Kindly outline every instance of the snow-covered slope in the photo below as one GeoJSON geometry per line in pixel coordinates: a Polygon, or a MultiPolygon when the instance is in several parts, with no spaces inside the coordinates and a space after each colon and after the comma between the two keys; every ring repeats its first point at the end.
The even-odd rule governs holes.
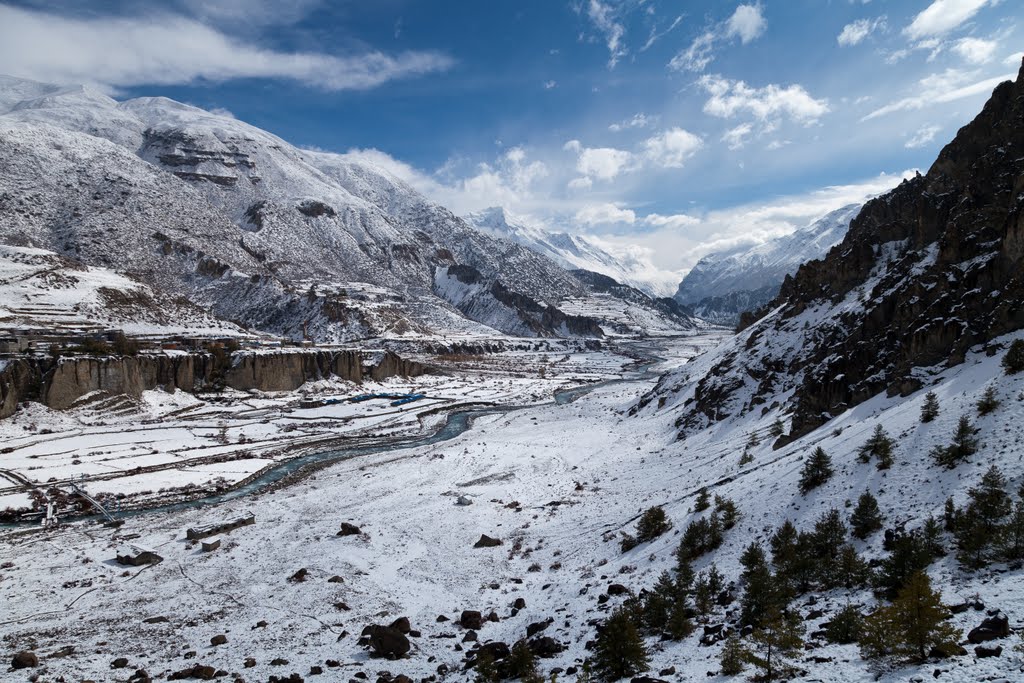
{"type": "Polygon", "coordinates": [[[727,252],[709,254],[701,259],[680,283],[675,298],[697,316],[725,324],[734,324],[743,312],[757,310],[776,296],[785,276],[794,273],[803,262],[822,257],[833,246],[843,239],[851,221],[860,210],[862,205],[852,204],[836,210],[789,235],[773,239],[753,247],[727,252]]]}
{"type": "Polygon", "coordinates": [[[180,300],[158,295],[148,286],[107,269],[87,266],[46,250],[0,245],[0,330],[42,329],[72,333],[117,328],[135,336],[188,334],[223,337],[244,334],[237,326],[215,318],[200,308],[180,300]]]}
{"type": "MultiPolygon", "coordinates": [[[[400,328],[428,334],[474,327],[435,287],[434,270],[458,264],[468,266],[535,306],[556,305],[561,298],[586,294],[583,286],[552,261],[510,241],[484,235],[382,169],[349,156],[299,150],[275,136],[231,118],[158,97],[118,102],[88,88],[64,88],[4,77],[0,87],[0,242],[43,248],[95,265],[142,276],[147,283],[173,294],[186,296],[220,316],[276,333],[299,337],[304,329],[320,340],[348,339],[400,328]],[[311,282],[322,291],[339,292],[369,287],[385,287],[396,306],[369,310],[341,297],[307,296],[311,282]]],[[[534,329],[534,334],[559,334],[555,329],[534,329]]]]}
{"type": "Polygon", "coordinates": [[[655,272],[652,266],[633,255],[625,254],[614,255],[583,235],[548,230],[511,215],[502,207],[493,207],[488,209],[465,216],[466,222],[477,229],[491,235],[511,240],[551,259],[568,270],[586,270],[608,276],[623,284],[639,289],[654,297],[671,295],[675,283],[665,280],[665,274],[655,272]]]}

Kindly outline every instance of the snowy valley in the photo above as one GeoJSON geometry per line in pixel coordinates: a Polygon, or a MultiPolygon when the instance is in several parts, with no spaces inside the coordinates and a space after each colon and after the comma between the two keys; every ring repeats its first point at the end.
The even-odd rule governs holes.
{"type": "Polygon", "coordinates": [[[500,208],[460,218],[390,172],[353,156],[305,150],[230,117],[161,98],[113,99],[94,90],[0,78],[0,564],[4,680],[41,682],[191,680],[268,681],[713,681],[1021,681],[1024,667],[1024,67],[945,148],[929,171],[862,205],[841,207],[785,240],[698,263],[674,298],[660,297],[631,267],[580,237],[519,225],[500,208]]]}

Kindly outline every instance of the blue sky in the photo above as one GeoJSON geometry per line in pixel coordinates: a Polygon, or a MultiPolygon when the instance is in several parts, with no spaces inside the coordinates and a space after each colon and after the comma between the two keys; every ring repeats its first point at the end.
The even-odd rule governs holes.
{"type": "Polygon", "coordinates": [[[759,2],[687,2],[660,0],[403,0],[343,1],[183,0],[172,3],[66,1],[0,3],[0,70],[37,80],[98,83],[119,97],[160,94],[208,108],[222,108],[295,144],[341,152],[352,150],[388,167],[459,213],[499,204],[535,222],[598,236],[618,248],[644,253],[662,270],[681,272],[707,251],[749,244],[789,231],[832,208],[884,189],[910,169],[926,169],[944,143],[977,113],[997,80],[1015,75],[1020,66],[1024,7],[1009,0],[763,0],[759,2]]]}

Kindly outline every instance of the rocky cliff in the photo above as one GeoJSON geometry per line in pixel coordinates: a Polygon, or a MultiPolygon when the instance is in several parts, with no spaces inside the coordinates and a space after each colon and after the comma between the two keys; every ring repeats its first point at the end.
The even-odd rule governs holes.
{"type": "MultiPolygon", "coordinates": [[[[685,429],[746,412],[783,396],[791,413],[790,437],[805,434],[837,414],[881,392],[907,394],[921,387],[930,367],[961,363],[968,348],[1024,327],[1024,281],[1021,270],[1024,253],[1024,67],[1016,81],[999,84],[982,112],[942,150],[927,174],[905,181],[892,191],[867,203],[851,224],[846,237],[821,260],[808,262],[784,281],[779,296],[765,309],[771,312],[744,331],[697,384],[676,424],[685,429]]],[[[671,378],[658,391],[671,394],[671,378]]]]}
{"type": "Polygon", "coordinates": [[[204,353],[95,357],[89,356],[64,358],[57,362],[38,358],[11,360],[0,368],[0,419],[13,414],[20,402],[27,400],[37,401],[57,410],[66,410],[91,394],[140,396],[143,391],[161,388],[168,391],[179,390],[191,393],[225,388],[266,391],[293,391],[306,382],[333,377],[355,382],[365,379],[381,380],[395,376],[417,376],[427,371],[422,365],[389,352],[368,352],[353,350],[289,350],[276,352],[239,352],[223,357],[204,353]]]}

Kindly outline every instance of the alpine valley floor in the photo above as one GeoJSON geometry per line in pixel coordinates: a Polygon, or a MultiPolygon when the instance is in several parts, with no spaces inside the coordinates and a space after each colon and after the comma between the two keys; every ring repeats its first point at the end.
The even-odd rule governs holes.
{"type": "MultiPolygon", "coordinates": [[[[997,356],[977,352],[952,369],[935,369],[930,386],[943,403],[939,419],[925,426],[917,423],[924,391],[907,398],[875,397],[778,451],[766,436],[777,415],[772,411],[721,423],[679,442],[671,418],[656,410],[628,412],[656,381],[648,373],[598,387],[563,405],[536,397],[535,406],[477,417],[471,429],[448,441],[339,461],[287,486],[209,506],[127,516],[121,528],[74,522],[48,531],[9,528],[0,539],[1,638],[6,652],[35,651],[41,667],[4,673],[5,680],[127,681],[138,668],[162,677],[200,663],[251,681],[296,673],[307,680],[376,679],[381,670],[420,679],[471,680],[464,656],[474,645],[457,622],[463,609],[498,615],[479,629],[479,642],[514,642],[526,636],[527,625],[551,621],[542,634],[556,639],[565,649],[541,661],[542,672],[569,671],[585,658],[596,623],[621,601],[610,584],[647,589],[675,562],[674,551],[701,486],[735,500],[742,516],[719,550],[694,564],[697,571],[714,562],[729,581],[737,579],[741,549],[789,517],[802,529],[830,506],[840,507],[870,485],[890,525],[940,514],[947,494],[961,498],[992,462],[1014,483],[1024,477],[1024,376],[1004,377],[997,356]],[[989,382],[997,385],[1002,407],[981,420],[983,447],[977,456],[954,472],[938,471],[927,458],[929,448],[944,441],[989,382]],[[364,627],[405,616],[416,632],[409,657],[394,661],[373,658],[357,642],[364,627]],[[661,504],[675,525],[670,533],[623,554],[618,542],[644,509],[661,504]],[[857,462],[857,450],[878,423],[899,437],[895,465],[888,473],[857,462]],[[818,444],[831,454],[838,476],[806,497],[795,490],[802,458],[818,444]],[[257,521],[223,536],[220,548],[207,553],[185,538],[186,529],[251,513],[257,521]],[[114,555],[131,544],[158,552],[164,562],[139,568],[118,565],[114,555]],[[738,461],[752,433],[760,435],[753,462],[741,467],[738,461]],[[496,547],[473,547],[482,534],[502,540],[496,547]],[[337,536],[343,521],[359,526],[360,534],[337,536]],[[512,616],[512,604],[520,597],[527,605],[512,616]],[[221,634],[227,642],[213,647],[210,639],[221,634]]],[[[989,609],[1001,609],[1017,627],[1024,616],[1023,571],[1000,565],[966,574],[950,556],[929,570],[948,604],[978,599],[989,609]]],[[[1021,660],[1007,641],[1003,656],[976,660],[974,654],[884,673],[882,681],[1021,681],[1021,660]]],[[[717,674],[720,645],[700,646],[698,633],[677,643],[649,639],[652,673],[675,667],[665,680],[731,680],[717,674]]],[[[878,680],[853,645],[832,645],[808,637],[806,659],[817,658],[809,680],[833,683],[878,680]]],[[[696,378],[714,359],[694,355],[720,341],[710,335],[657,341],[658,372],[692,362],[696,378]]],[[[799,611],[876,603],[869,590],[837,591],[800,599],[799,611]]],[[[269,421],[226,421],[231,442],[243,433],[262,440],[292,412],[269,421]]],[[[495,399],[514,378],[490,376],[480,398],[495,399]]],[[[964,633],[979,624],[985,613],[969,610],[953,618],[964,633]]],[[[609,359],[592,380],[622,375],[621,360],[609,359]]],[[[856,546],[867,559],[882,555],[878,535],[856,546]]],[[[219,414],[198,431],[214,441],[222,427],[219,414]]],[[[388,418],[366,419],[375,433],[388,431],[388,418]]],[[[54,477],[74,475],[70,461],[54,467],[54,477]]],[[[534,383],[516,399],[551,386],[534,383]]],[[[727,607],[708,622],[726,621],[727,607]]],[[[154,488],[158,482],[126,482],[154,488]]]]}

